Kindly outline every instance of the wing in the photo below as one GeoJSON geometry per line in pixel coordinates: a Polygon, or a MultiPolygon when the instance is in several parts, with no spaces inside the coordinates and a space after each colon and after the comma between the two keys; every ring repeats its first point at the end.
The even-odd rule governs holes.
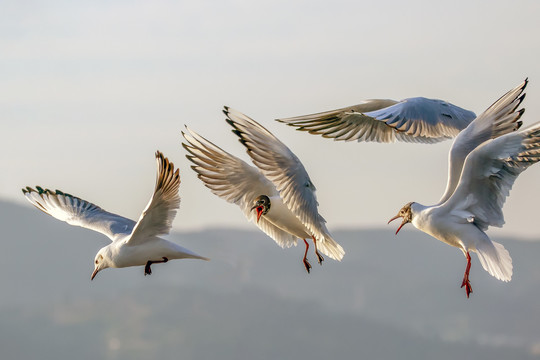
{"type": "Polygon", "coordinates": [[[278,120],[303,131],[339,140],[350,141],[354,140],[361,141],[390,142],[397,141],[423,143],[434,143],[454,137],[476,117],[474,113],[441,100],[417,97],[403,100],[399,102],[392,100],[368,100],[358,105],[327,112],[278,120]]]}
{"type": "Polygon", "coordinates": [[[523,124],[519,120],[525,109],[516,110],[524,99],[525,95],[524,90],[527,85],[528,81],[527,79],[518,86],[508,92],[500,98],[485,111],[467,126],[455,139],[449,154],[449,160],[448,179],[446,189],[438,204],[442,204],[451,196],[459,182],[464,162],[468,154],[481,144],[489,139],[493,139],[518,129],[523,124]]]}
{"type": "Polygon", "coordinates": [[[517,176],[527,168],[540,160],[540,122],[528,128],[507,134],[492,140],[488,140],[471,152],[465,161],[460,181],[453,195],[440,207],[445,207],[451,214],[465,218],[469,222],[473,221],[479,228],[485,231],[490,226],[502,227],[504,223],[502,208],[517,176]]]}
{"type": "Polygon", "coordinates": [[[161,152],[157,151],[155,155],[157,161],[158,169],[155,188],[153,195],[134,228],[131,237],[127,243],[131,245],[139,244],[160,235],[168,234],[180,204],[179,188],[180,182],[179,170],[174,170],[174,164],[167,159],[161,152]]]}
{"type": "Polygon", "coordinates": [[[64,221],[71,225],[78,226],[99,232],[107,236],[113,241],[119,237],[126,236],[130,234],[135,224],[134,221],[106,211],[99,207],[89,202],[58,190],[53,191],[36,186],[36,189],[29,187],[22,189],[23,194],[35,207],[59,220],[64,221]]]}
{"type": "Polygon", "coordinates": [[[249,155],[254,163],[260,170],[264,176],[274,184],[285,204],[307,228],[321,244],[320,249],[327,255],[339,260],[343,257],[344,251],[331,237],[326,227],[324,218],[318,212],[318,205],[315,193],[315,188],[300,160],[292,153],[290,149],[286,146],[267,130],[259,124],[243,114],[226,107],[224,111],[227,117],[227,122],[234,128],[233,132],[240,137],[240,142],[246,146],[249,155]]]}
{"type": "Polygon", "coordinates": [[[257,222],[255,212],[251,210],[254,200],[260,195],[272,196],[278,194],[274,185],[262,175],[260,171],[238,158],[226,152],[209,141],[186,127],[186,132],[181,132],[187,142],[182,144],[189,154],[185,156],[196,165],[191,166],[198,175],[199,179],[216,195],[239,206],[248,220],[253,222],[264,232],[273,239],[282,247],[289,247],[297,244],[297,238],[275,226],[263,217],[257,222]]]}

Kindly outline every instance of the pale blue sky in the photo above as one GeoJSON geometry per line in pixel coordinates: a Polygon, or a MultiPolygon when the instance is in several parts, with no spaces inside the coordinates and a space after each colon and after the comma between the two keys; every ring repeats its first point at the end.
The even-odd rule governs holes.
{"type": "MultiPolygon", "coordinates": [[[[272,119],[323,111],[358,103],[365,98],[404,98],[414,96],[441,98],[479,113],[495,100],[528,76],[530,80],[523,119],[526,125],[540,120],[540,26],[538,22],[539,1],[456,1],[440,3],[432,1],[195,1],[2,1],[0,17],[0,117],[2,126],[0,148],[0,198],[26,204],[19,188],[28,185],[55,188],[77,195],[113,212],[137,219],[152,194],[156,168],[153,152],[159,148],[180,168],[182,205],[173,227],[178,230],[219,226],[251,227],[237,208],[214,196],[197,180],[185,158],[180,132],[185,124],[233,154],[248,158],[221,114],[223,104],[238,109],[263,124],[292,149],[303,162],[317,188],[321,214],[327,219],[330,230],[342,227],[384,226],[403,204],[411,200],[429,204],[438,200],[446,184],[446,162],[450,141],[435,145],[340,143],[296,131],[272,119]]],[[[538,239],[540,164],[520,175],[505,207],[506,227],[489,231],[490,236],[518,234],[538,239]]]]}

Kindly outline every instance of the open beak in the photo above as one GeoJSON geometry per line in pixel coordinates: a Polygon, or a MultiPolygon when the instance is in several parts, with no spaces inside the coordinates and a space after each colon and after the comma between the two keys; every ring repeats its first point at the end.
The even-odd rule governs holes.
{"type": "MultiPolygon", "coordinates": [[[[397,235],[398,233],[405,224],[409,222],[404,218],[402,222],[396,231],[395,235],[396,234],[397,235]]],[[[388,224],[393,221],[401,217],[402,216],[396,215],[388,221],[388,224]]]]}
{"type": "Polygon", "coordinates": [[[91,276],[91,280],[93,280],[95,276],[96,276],[99,271],[100,270],[96,267],[93,272],[91,276]]]}
{"type": "Polygon", "coordinates": [[[262,215],[264,208],[262,206],[258,206],[256,209],[257,213],[257,223],[262,215]]]}
{"type": "Polygon", "coordinates": [[[251,210],[252,210],[256,209],[257,213],[257,224],[259,220],[262,215],[262,214],[264,210],[263,206],[260,206],[256,205],[251,208],[251,210]]]}

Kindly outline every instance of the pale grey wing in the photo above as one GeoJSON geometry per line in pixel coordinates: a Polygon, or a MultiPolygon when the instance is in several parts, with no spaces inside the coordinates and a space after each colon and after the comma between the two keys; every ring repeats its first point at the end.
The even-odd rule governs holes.
{"type": "Polygon", "coordinates": [[[259,169],[263,175],[273,183],[284,203],[320,243],[319,248],[323,253],[335,259],[340,260],[344,254],[343,248],[333,240],[326,227],[324,218],[318,212],[318,205],[315,193],[315,188],[302,164],[292,151],[266,129],[256,122],[243,114],[225,106],[224,112],[227,117],[227,122],[234,128],[233,132],[240,137],[240,142],[246,146],[247,151],[253,162],[259,169]]]}
{"type": "Polygon", "coordinates": [[[87,201],[63,192],[59,190],[53,191],[36,186],[36,189],[29,187],[22,189],[23,194],[35,207],[59,220],[64,221],[71,225],[78,226],[99,232],[105,235],[113,241],[120,237],[126,236],[130,234],[135,224],[134,221],[106,211],[99,207],[87,201]]]}
{"type": "Polygon", "coordinates": [[[449,155],[448,177],[446,189],[438,204],[442,204],[451,196],[459,182],[464,162],[468,154],[485,141],[496,138],[505,134],[515,131],[523,124],[519,120],[525,109],[516,110],[522,102],[525,96],[524,90],[528,83],[527,79],[501,97],[473,121],[457,136],[452,145],[449,155]]]}
{"type": "Polygon", "coordinates": [[[186,127],[186,132],[181,132],[187,143],[182,144],[189,154],[185,156],[193,163],[192,169],[198,174],[198,178],[216,195],[231,203],[238,205],[248,220],[256,224],[260,229],[274,240],[280,247],[289,247],[297,244],[297,237],[277,227],[262,217],[257,222],[255,211],[251,210],[255,199],[261,195],[273,196],[278,194],[276,188],[269,180],[265,178],[259,170],[236,157],[226,152],[209,141],[186,127]]]}
{"type": "Polygon", "coordinates": [[[310,134],[321,135],[326,138],[330,138],[341,141],[390,142],[396,141],[395,135],[396,131],[382,122],[364,114],[364,112],[375,110],[398,103],[393,100],[367,100],[360,104],[330,111],[295,117],[278,119],[276,121],[295,127],[300,131],[308,131],[310,134]]]}
{"type": "Polygon", "coordinates": [[[354,140],[361,141],[392,142],[396,141],[422,143],[433,143],[442,141],[455,136],[475,118],[474,113],[441,100],[429,99],[418,97],[400,101],[379,99],[369,100],[354,106],[321,113],[276,120],[296,127],[300,130],[340,140],[349,141],[354,140]]]}
{"type": "Polygon", "coordinates": [[[168,234],[180,204],[179,188],[180,182],[179,170],[174,168],[174,164],[167,159],[159,150],[155,153],[158,167],[156,183],[153,195],[139,219],[127,244],[132,245],[136,245],[161,235],[168,234]]]}
{"type": "Polygon", "coordinates": [[[467,127],[468,124],[475,119],[476,115],[471,111],[464,109],[442,100],[436,99],[430,99],[422,97],[407,98],[394,105],[364,114],[370,116],[377,120],[382,121],[388,126],[397,130],[396,137],[397,140],[410,142],[436,142],[455,137],[462,130],[467,127]]]}
{"type": "Polygon", "coordinates": [[[540,123],[537,123],[526,129],[504,135],[492,140],[488,140],[471,152],[465,161],[460,181],[453,195],[441,207],[446,209],[452,214],[463,218],[470,222],[474,222],[480,229],[485,230],[490,226],[501,227],[504,223],[502,208],[517,176],[527,168],[540,160],[540,123]]]}

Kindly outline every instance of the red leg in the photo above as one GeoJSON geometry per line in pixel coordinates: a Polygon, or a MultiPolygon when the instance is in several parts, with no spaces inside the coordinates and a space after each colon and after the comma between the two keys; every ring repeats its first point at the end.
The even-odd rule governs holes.
{"type": "Polygon", "coordinates": [[[467,263],[466,269],[465,271],[463,281],[461,287],[466,287],[466,293],[468,299],[471,292],[472,294],[472,288],[469,279],[469,274],[471,266],[471,258],[469,252],[466,253],[467,263]]]}
{"type": "Polygon", "coordinates": [[[306,247],[305,252],[303,259],[303,262],[307,272],[310,273],[311,266],[307,259],[307,255],[309,247],[309,246],[308,242],[304,239],[303,238],[306,247]]]}
{"type": "Polygon", "coordinates": [[[316,240],[314,237],[312,237],[315,248],[315,254],[317,255],[319,264],[322,265],[322,263],[324,260],[324,259],[320,253],[318,252],[316,240]]]}

